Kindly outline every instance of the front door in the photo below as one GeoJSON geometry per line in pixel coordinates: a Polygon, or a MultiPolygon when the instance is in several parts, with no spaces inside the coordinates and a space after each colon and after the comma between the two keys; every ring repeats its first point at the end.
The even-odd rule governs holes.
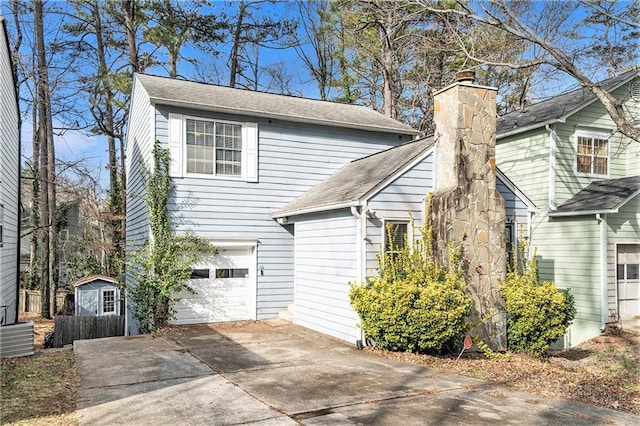
{"type": "Polygon", "coordinates": [[[617,273],[618,303],[619,315],[621,320],[630,319],[640,316],[640,280],[639,276],[640,268],[640,244],[621,244],[617,246],[617,273]]]}

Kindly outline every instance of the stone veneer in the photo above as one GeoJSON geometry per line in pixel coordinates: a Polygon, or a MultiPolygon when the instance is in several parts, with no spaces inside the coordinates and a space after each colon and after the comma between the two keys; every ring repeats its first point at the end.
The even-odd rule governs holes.
{"type": "Polygon", "coordinates": [[[499,292],[500,280],[504,280],[506,269],[505,226],[506,213],[504,200],[496,188],[495,155],[496,109],[496,89],[477,85],[467,81],[459,81],[437,93],[434,98],[434,112],[436,148],[436,190],[432,198],[432,219],[434,242],[434,251],[440,262],[446,262],[449,255],[449,242],[455,246],[462,242],[464,252],[463,263],[467,281],[467,290],[474,300],[474,313],[471,318],[472,324],[482,324],[472,332],[480,334],[493,349],[506,350],[506,322],[504,316],[504,302],[499,292]]]}

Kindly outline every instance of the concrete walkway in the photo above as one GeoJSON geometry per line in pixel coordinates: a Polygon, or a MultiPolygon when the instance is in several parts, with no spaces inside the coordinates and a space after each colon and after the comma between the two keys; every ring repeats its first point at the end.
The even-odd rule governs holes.
{"type": "Polygon", "coordinates": [[[80,425],[221,425],[244,424],[269,425],[417,425],[470,424],[547,425],[640,424],[640,417],[560,399],[550,399],[514,391],[474,379],[444,374],[425,367],[383,359],[318,333],[277,320],[243,325],[218,325],[183,327],[165,337],[137,336],[78,341],[74,344],[81,381],[78,404],[80,425]]]}

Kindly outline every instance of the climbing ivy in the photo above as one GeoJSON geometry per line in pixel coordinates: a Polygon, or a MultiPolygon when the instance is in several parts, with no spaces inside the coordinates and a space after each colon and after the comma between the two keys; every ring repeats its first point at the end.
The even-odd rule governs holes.
{"type": "Polygon", "coordinates": [[[191,267],[202,255],[215,254],[216,250],[208,241],[192,234],[178,235],[172,230],[168,204],[175,186],[169,176],[170,157],[168,149],[163,149],[157,140],[153,150],[153,162],[151,170],[142,163],[142,174],[145,190],[141,197],[147,207],[150,229],[150,239],[138,250],[132,251],[128,257],[129,270],[133,277],[133,285],[127,286],[126,293],[141,333],[154,332],[168,323],[175,313],[174,305],[179,299],[178,294],[185,290],[193,292],[188,283],[191,272],[191,267]]]}

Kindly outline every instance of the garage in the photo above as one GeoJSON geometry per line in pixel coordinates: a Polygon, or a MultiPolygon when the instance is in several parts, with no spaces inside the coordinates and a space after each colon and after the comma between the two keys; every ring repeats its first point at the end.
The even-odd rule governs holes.
{"type": "Polygon", "coordinates": [[[172,323],[178,325],[204,323],[236,321],[255,319],[256,302],[255,247],[240,248],[236,247],[226,249],[218,247],[218,255],[205,258],[200,262],[193,265],[189,285],[196,293],[191,293],[186,291],[180,294],[180,299],[175,306],[176,312],[175,317],[172,323]]]}

